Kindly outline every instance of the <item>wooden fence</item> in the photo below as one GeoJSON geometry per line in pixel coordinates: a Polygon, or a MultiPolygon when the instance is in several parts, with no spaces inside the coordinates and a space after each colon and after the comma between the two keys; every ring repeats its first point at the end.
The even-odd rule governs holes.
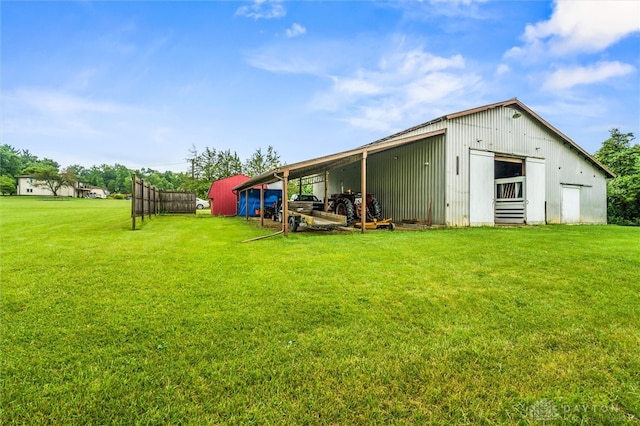
{"type": "Polygon", "coordinates": [[[196,204],[196,196],[195,192],[175,191],[160,191],[160,213],[165,214],[181,214],[188,213],[195,214],[196,204]]]}
{"type": "Polygon", "coordinates": [[[144,219],[159,214],[182,214],[186,213],[195,214],[196,206],[196,196],[195,192],[176,191],[170,191],[158,190],[155,186],[151,185],[135,175],[132,175],[131,208],[132,226],[132,230],[136,230],[136,219],[140,218],[144,223],[144,219]]]}

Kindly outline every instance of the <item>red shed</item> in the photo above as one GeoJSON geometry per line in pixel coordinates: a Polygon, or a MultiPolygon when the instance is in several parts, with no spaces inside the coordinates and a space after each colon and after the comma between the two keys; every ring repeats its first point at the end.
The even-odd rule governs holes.
{"type": "Polygon", "coordinates": [[[231,190],[236,186],[251,179],[247,176],[242,174],[227,177],[213,182],[208,193],[208,197],[211,201],[210,206],[212,215],[219,215],[232,216],[237,214],[237,195],[231,190]]]}

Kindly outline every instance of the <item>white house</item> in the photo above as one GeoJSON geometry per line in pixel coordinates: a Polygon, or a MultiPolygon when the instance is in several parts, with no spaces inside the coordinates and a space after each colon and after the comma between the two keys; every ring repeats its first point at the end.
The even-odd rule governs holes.
{"type": "MultiPolygon", "coordinates": [[[[86,186],[81,182],[77,182],[73,185],[63,185],[57,192],[57,196],[62,197],[87,198],[106,198],[106,193],[103,188],[92,186],[86,186]]],[[[18,184],[17,187],[17,195],[21,196],[53,196],[52,192],[43,182],[37,181],[32,175],[22,175],[17,177],[18,184]]]]}

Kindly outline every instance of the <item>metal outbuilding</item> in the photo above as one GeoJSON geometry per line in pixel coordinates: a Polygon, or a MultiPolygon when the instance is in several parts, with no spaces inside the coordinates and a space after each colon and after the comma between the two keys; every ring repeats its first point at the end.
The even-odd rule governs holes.
{"type": "Polygon", "coordinates": [[[251,178],[243,174],[236,174],[238,175],[231,176],[214,181],[211,185],[207,197],[211,201],[210,205],[211,215],[233,216],[237,214],[238,204],[238,195],[233,190],[234,187],[247,181],[251,178]]]}
{"type": "MultiPolygon", "coordinates": [[[[606,224],[606,179],[614,177],[613,173],[568,137],[551,125],[516,98],[451,114],[405,130],[352,150],[280,167],[236,186],[235,190],[242,191],[255,185],[282,180],[285,184],[292,179],[313,177],[314,193],[321,199],[327,200],[329,194],[342,192],[348,188],[356,192],[373,193],[381,204],[385,215],[397,221],[424,221],[429,217],[429,223],[448,226],[490,226],[504,224],[582,223],[606,224]]],[[[283,220],[283,232],[287,233],[287,223],[283,220]]]]}

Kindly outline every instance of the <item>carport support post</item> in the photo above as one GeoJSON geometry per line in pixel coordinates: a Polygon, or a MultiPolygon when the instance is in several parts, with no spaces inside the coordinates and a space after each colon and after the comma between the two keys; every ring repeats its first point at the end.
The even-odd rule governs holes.
{"type": "Polygon", "coordinates": [[[249,219],[249,210],[248,212],[249,204],[248,196],[249,194],[249,189],[245,190],[245,217],[247,222],[249,219]]]}
{"type": "Polygon", "coordinates": [[[261,227],[264,227],[264,185],[261,184],[260,189],[260,217],[261,227]]]}
{"type": "Polygon", "coordinates": [[[283,178],[282,182],[283,186],[282,193],[282,207],[283,233],[285,237],[288,236],[289,227],[288,226],[288,183],[289,171],[288,169],[283,172],[283,178]]]}
{"type": "Polygon", "coordinates": [[[328,188],[329,172],[325,170],[324,183],[324,212],[328,212],[329,201],[328,198],[328,188]]]}
{"type": "Polygon", "coordinates": [[[360,216],[361,229],[361,233],[365,233],[367,214],[366,216],[367,208],[367,191],[366,184],[367,176],[366,172],[367,168],[367,152],[366,150],[362,152],[361,175],[361,188],[362,200],[360,216]]]}

